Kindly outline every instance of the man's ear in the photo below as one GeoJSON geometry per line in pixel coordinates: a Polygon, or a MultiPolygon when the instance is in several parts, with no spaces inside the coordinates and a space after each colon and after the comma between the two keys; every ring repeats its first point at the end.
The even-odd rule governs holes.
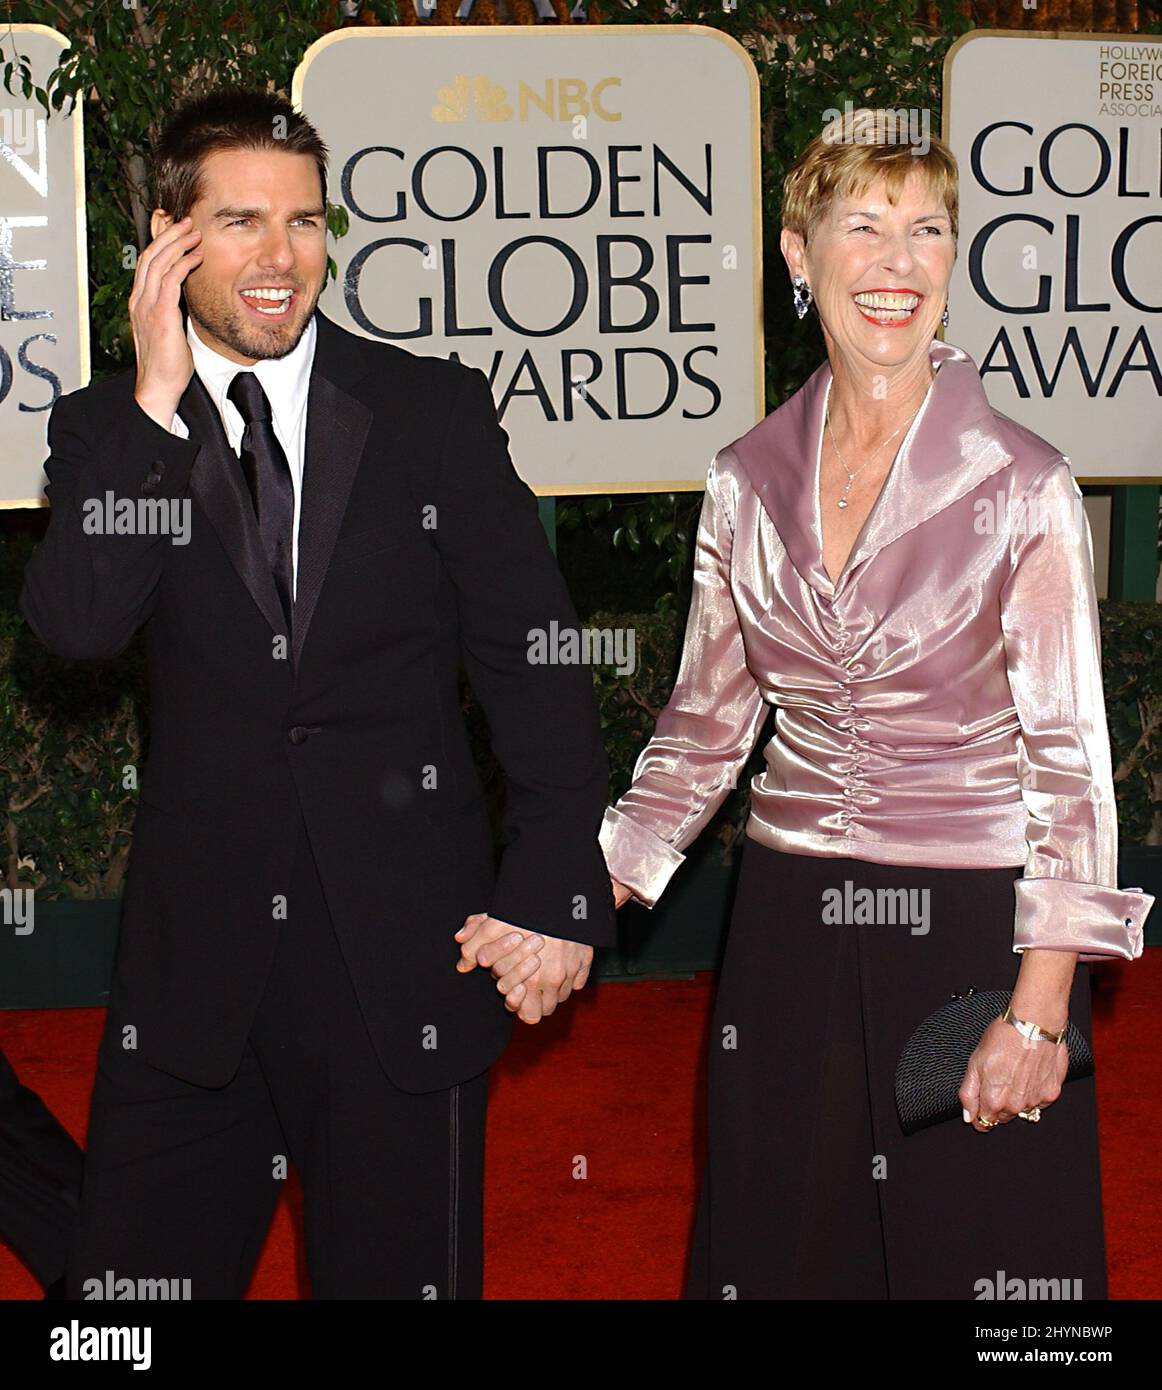
{"type": "Polygon", "coordinates": [[[156,208],[151,212],[150,227],[151,240],[155,238],[171,224],[173,220],[169,213],[160,208],[156,208]]]}

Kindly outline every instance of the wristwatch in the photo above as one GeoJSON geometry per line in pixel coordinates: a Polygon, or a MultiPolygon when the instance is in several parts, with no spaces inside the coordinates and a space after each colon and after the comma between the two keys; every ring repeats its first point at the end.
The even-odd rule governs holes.
{"type": "Polygon", "coordinates": [[[1034,1022],[1019,1019],[1012,1014],[1010,1004],[1002,1017],[1013,1026],[1030,1042],[1046,1041],[1056,1045],[1062,1041],[1068,1029],[1068,1020],[1059,1032],[1055,1033],[1042,1028],[1034,1022]]]}

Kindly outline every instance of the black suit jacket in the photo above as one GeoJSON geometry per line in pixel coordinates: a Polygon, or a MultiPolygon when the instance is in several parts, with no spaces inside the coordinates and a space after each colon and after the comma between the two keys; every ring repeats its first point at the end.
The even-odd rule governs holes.
{"type": "Polygon", "coordinates": [[[485,911],[524,928],[598,945],[615,940],[614,905],[598,836],[609,773],[589,668],[528,662],[529,630],[578,620],[539,519],[535,496],[514,471],[485,374],[450,360],[420,356],[348,333],[317,312],[318,334],[309,390],[293,647],[285,651],[278,593],[263,557],[249,493],[214,406],[196,372],[178,407],[192,437],[188,441],[160,427],[135,403],[133,370],[60,398],[49,420],[51,525],[27,566],[20,606],[42,641],[65,658],[113,658],[145,625],[151,693],[151,739],[135,824],[113,988],[147,1062],[200,1085],[224,1085],[239,1063],[276,941],[299,817],[304,818],[337,933],[381,1062],[395,1084],[414,1093],[446,1087],[482,1071],[503,1049],[513,1023],[487,970],[458,974],[454,932],[468,913],[485,911]],[[191,541],[182,547],[161,534],[85,534],[83,502],[113,497],[190,498],[191,541]],[[487,812],[457,699],[461,660],[489,721],[493,748],[507,775],[505,850],[495,871],[487,812]]]}

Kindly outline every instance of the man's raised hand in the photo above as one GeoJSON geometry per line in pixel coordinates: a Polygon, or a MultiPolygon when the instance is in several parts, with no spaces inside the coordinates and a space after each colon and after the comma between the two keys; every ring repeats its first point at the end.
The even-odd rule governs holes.
{"type": "MultiPolygon", "coordinates": [[[[200,233],[188,216],[159,232],[139,257],[128,304],[137,360],[136,401],[147,414],[166,430],[171,429],[177,406],[195,370],[180,309],[182,283],[189,272],[201,263],[200,233]]],[[[161,215],[154,213],[155,226],[161,215]]]]}

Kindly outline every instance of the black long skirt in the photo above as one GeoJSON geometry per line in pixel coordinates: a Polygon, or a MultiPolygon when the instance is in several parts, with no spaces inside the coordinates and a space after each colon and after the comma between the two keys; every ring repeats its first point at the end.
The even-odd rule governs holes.
{"type": "MultiPolygon", "coordinates": [[[[1021,958],[1011,950],[1018,869],[920,869],[778,852],[746,838],[715,1006],[709,1054],[708,1143],[686,1297],[706,1299],[974,1299],[1018,1296],[1102,1299],[1107,1296],[1094,1078],[1069,1081],[1038,1124],[1017,1119],[980,1134],[958,1118],[905,1137],[896,1116],[893,1083],[898,1054],[918,1023],[957,991],[1013,988],[1021,958]],[[916,890],[914,919],[900,923],[824,924],[824,891],[845,887],[916,890]],[[922,924],[923,889],[928,889],[927,931],[922,924]]],[[[1077,965],[1069,1016],[1090,1037],[1089,967],[1077,965]]]]}

